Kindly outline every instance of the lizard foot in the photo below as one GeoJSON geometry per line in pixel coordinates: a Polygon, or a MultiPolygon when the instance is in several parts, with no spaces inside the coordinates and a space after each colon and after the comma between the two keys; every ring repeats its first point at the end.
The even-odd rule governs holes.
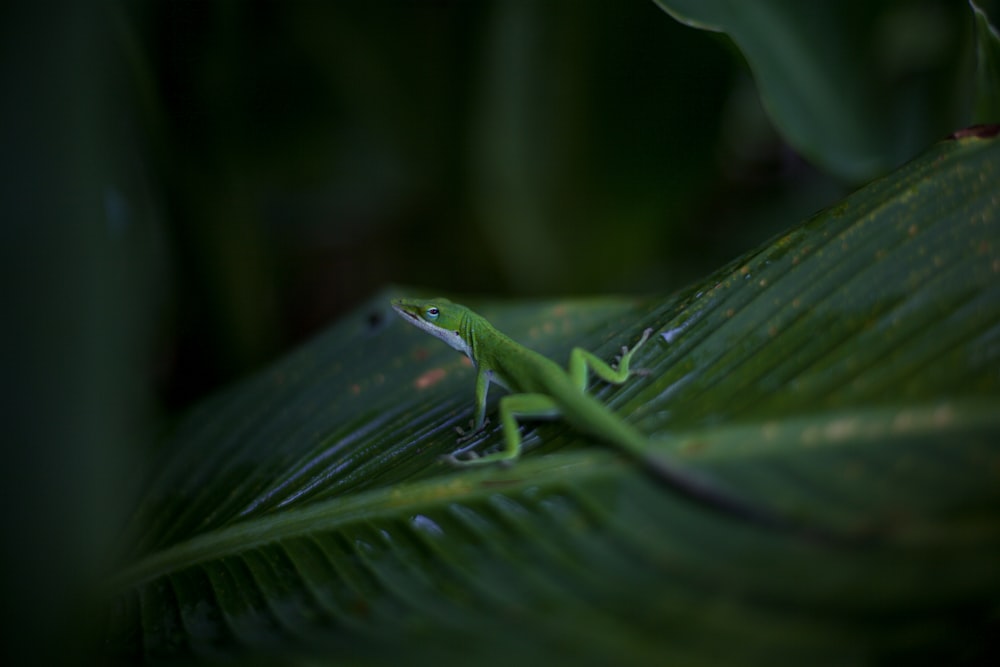
{"type": "Polygon", "coordinates": [[[501,452],[485,455],[481,455],[474,451],[464,450],[460,450],[454,453],[440,456],[439,460],[454,467],[467,467],[481,465],[498,465],[504,467],[512,466],[516,457],[512,457],[505,453],[501,452]]]}
{"type": "Polygon", "coordinates": [[[443,462],[456,467],[470,464],[480,457],[475,451],[460,451],[458,452],[439,456],[439,460],[443,462]],[[459,458],[459,455],[463,455],[465,458],[459,458]]]}
{"type": "Polygon", "coordinates": [[[485,418],[482,426],[478,429],[474,429],[474,421],[470,419],[469,426],[470,430],[466,431],[457,425],[455,429],[459,436],[457,440],[458,443],[468,442],[485,431],[490,423],[489,417],[485,418]]]}

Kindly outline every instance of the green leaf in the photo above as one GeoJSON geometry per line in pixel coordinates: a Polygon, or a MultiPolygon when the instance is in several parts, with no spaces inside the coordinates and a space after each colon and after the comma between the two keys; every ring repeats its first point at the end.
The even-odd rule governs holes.
{"type": "Polygon", "coordinates": [[[1000,34],[990,20],[986,11],[975,2],[969,1],[975,19],[977,80],[975,119],[978,123],[1000,122],[1000,34]]]}
{"type": "Polygon", "coordinates": [[[718,0],[654,0],[677,21],[699,28],[727,34],[739,48],[752,72],[764,107],[790,144],[809,159],[842,178],[861,183],[923,150],[927,143],[968,122],[963,104],[955,104],[955,82],[960,76],[962,29],[967,17],[960,3],[915,4],[863,1],[827,3],[805,3],[794,0],[761,0],[741,3],[718,0]]]}
{"type": "MultiPolygon", "coordinates": [[[[1000,252],[1000,140],[972,135],[935,145],[927,154],[679,294],[652,298],[526,303],[471,303],[514,337],[560,360],[578,343],[608,359],[649,325],[659,333],[634,359],[651,372],[617,388],[596,386],[593,393],[652,437],[651,445],[826,537],[763,528],[704,507],[647,478],[633,462],[555,422],[528,426],[525,457],[512,467],[454,471],[436,460],[456,447],[454,430],[471,416],[472,371],[458,354],[390,315],[386,292],[285,359],[193,411],[164,443],[133,518],[134,551],[109,585],[106,649],[123,659],[304,657],[330,664],[422,662],[487,663],[579,661],[588,664],[792,664],[927,663],[982,658],[1000,606],[1000,252]]],[[[482,449],[500,444],[496,427],[485,436],[482,449]]]]}

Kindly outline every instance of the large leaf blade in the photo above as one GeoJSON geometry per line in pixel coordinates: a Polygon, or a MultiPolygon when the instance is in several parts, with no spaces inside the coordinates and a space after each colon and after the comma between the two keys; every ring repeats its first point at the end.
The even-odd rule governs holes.
{"type": "MultiPolygon", "coordinates": [[[[500,660],[572,656],[585,661],[743,663],[935,660],[967,644],[977,651],[1000,598],[1000,515],[998,389],[1000,302],[996,188],[1000,143],[973,135],[951,141],[680,294],[665,299],[527,304],[483,304],[486,315],[515,337],[559,359],[577,342],[608,358],[649,324],[663,335],[636,357],[652,373],[621,388],[595,387],[595,394],[652,436],[652,447],[716,477],[749,498],[809,526],[824,539],[761,528],[692,503],[653,482],[608,447],[581,438],[559,423],[541,424],[527,434],[528,453],[514,468],[452,471],[434,461],[455,446],[451,427],[468,419],[472,372],[454,352],[389,318],[386,294],[283,361],[194,412],[167,444],[135,521],[139,548],[110,586],[117,592],[109,633],[117,653],[150,658],[186,655],[362,656],[374,661],[419,657],[500,660]]],[[[482,446],[500,442],[495,428],[482,446]]]]}

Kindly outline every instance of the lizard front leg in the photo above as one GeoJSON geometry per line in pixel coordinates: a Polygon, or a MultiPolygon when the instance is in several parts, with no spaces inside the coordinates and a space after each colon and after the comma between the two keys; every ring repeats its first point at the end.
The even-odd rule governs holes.
{"type": "Polygon", "coordinates": [[[459,426],[454,427],[459,434],[458,443],[466,442],[474,438],[484,430],[490,421],[486,416],[486,406],[489,387],[491,380],[491,373],[481,365],[477,370],[475,388],[475,402],[473,419],[470,424],[470,429],[467,433],[459,426]]]}
{"type": "Polygon", "coordinates": [[[631,350],[624,346],[617,367],[613,367],[592,353],[582,348],[574,348],[570,355],[569,374],[575,386],[582,392],[586,391],[588,382],[588,371],[593,371],[600,379],[613,384],[622,384],[631,376],[630,363],[632,357],[649,338],[653,330],[647,327],[640,339],[631,350]]]}

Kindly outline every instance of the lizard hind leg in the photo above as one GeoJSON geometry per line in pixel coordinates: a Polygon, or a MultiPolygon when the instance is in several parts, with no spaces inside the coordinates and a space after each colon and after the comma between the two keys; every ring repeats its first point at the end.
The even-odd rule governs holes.
{"type": "MultiPolygon", "coordinates": [[[[515,461],[521,455],[522,441],[518,425],[519,420],[537,420],[557,418],[560,414],[559,408],[553,399],[543,394],[522,393],[509,395],[502,398],[499,404],[499,413],[504,435],[504,447],[499,451],[476,458],[458,459],[454,454],[444,458],[453,465],[462,466],[481,465],[515,461]]],[[[455,453],[461,453],[469,448],[464,448],[455,453]]]]}

